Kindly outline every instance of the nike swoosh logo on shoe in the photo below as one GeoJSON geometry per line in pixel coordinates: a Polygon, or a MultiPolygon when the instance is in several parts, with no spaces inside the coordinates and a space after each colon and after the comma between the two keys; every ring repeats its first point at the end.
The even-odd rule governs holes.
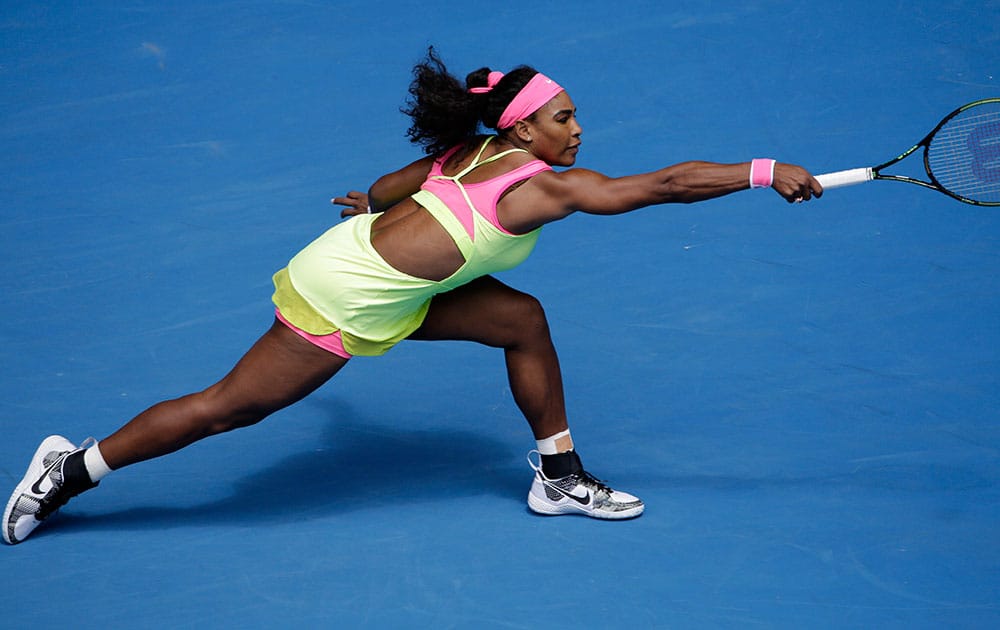
{"type": "Polygon", "coordinates": [[[570,498],[582,505],[585,506],[589,505],[591,497],[589,491],[582,497],[577,496],[567,492],[558,487],[553,484],[546,484],[550,487],[556,490],[565,497],[570,498]]]}
{"type": "Polygon", "coordinates": [[[32,485],[31,490],[33,494],[44,496],[48,492],[43,492],[40,485],[44,480],[48,479],[49,475],[56,466],[61,462],[63,458],[57,458],[54,462],[47,467],[37,481],[32,485]]]}

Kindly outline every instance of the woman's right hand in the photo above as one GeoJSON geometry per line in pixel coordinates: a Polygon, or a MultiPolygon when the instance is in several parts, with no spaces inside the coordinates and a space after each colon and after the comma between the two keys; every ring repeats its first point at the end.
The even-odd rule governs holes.
{"type": "Polygon", "coordinates": [[[811,174],[801,167],[792,164],[776,163],[774,169],[774,175],[771,187],[790,203],[808,201],[812,198],[822,196],[823,188],[811,174]]]}

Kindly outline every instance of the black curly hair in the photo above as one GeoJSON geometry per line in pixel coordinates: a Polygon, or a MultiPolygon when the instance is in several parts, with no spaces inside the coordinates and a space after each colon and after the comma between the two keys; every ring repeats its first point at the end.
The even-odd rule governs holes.
{"type": "Polygon", "coordinates": [[[500,115],[518,93],[538,71],[528,66],[520,66],[509,72],[488,92],[480,94],[469,93],[469,88],[486,87],[490,68],[481,68],[467,75],[464,87],[447,69],[433,48],[429,47],[426,59],[415,66],[413,72],[414,77],[409,89],[411,97],[401,111],[412,118],[412,124],[406,133],[410,141],[423,146],[425,153],[430,155],[437,154],[476,135],[481,124],[495,130],[500,115]]]}

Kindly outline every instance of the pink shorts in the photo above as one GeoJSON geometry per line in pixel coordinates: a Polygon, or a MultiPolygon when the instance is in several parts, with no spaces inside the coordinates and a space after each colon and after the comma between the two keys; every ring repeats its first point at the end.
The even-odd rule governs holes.
{"type": "Polygon", "coordinates": [[[297,334],[311,343],[344,359],[351,359],[353,355],[346,351],[343,345],[342,338],[340,331],[325,335],[314,335],[303,330],[295,326],[285,319],[276,307],[275,312],[276,318],[297,334]]]}

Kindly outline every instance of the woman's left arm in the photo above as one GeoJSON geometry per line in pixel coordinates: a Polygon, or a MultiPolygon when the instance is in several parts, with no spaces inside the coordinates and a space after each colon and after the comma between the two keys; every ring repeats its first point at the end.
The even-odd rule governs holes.
{"type": "Polygon", "coordinates": [[[418,191],[425,180],[434,161],[434,157],[427,157],[416,161],[396,171],[382,176],[372,185],[367,194],[352,190],[342,197],[336,197],[331,200],[333,204],[346,206],[341,213],[342,218],[359,214],[379,212],[387,209],[418,191]]]}

